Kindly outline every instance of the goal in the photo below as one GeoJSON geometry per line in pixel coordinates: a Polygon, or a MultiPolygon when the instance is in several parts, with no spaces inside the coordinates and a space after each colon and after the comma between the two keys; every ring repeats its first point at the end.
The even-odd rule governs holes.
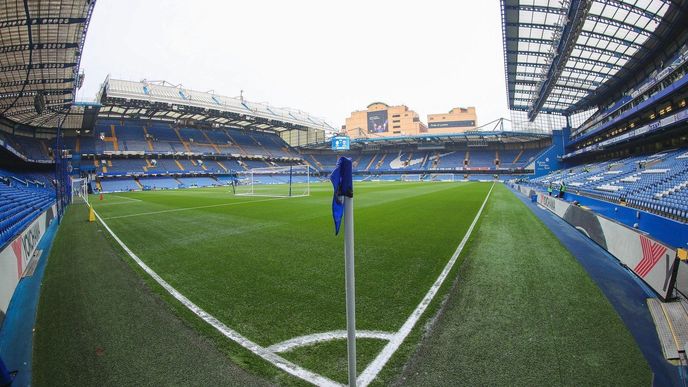
{"type": "Polygon", "coordinates": [[[86,179],[82,178],[71,178],[71,203],[76,204],[89,204],[88,199],[88,183],[86,179]]]}
{"type": "Polygon", "coordinates": [[[400,180],[403,181],[409,181],[418,182],[422,180],[420,174],[402,174],[400,180]]]}
{"type": "Polygon", "coordinates": [[[445,174],[439,173],[441,174],[431,174],[430,177],[430,181],[435,182],[453,182],[454,180],[454,174],[445,174]]]}
{"type": "Polygon", "coordinates": [[[293,165],[289,166],[258,168],[237,172],[237,176],[232,186],[234,190],[234,195],[245,196],[284,197],[301,197],[310,195],[310,168],[306,165],[293,165]]]}

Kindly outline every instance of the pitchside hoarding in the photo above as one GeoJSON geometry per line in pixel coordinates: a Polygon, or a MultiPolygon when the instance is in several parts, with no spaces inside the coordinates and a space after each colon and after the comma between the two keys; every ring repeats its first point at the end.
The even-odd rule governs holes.
{"type": "Polygon", "coordinates": [[[381,133],[388,132],[388,114],[387,110],[382,110],[380,111],[373,111],[367,113],[368,128],[368,133],[381,133]]]}
{"type": "Polygon", "coordinates": [[[610,253],[645,282],[665,301],[672,293],[676,280],[679,261],[676,257],[676,250],[657,241],[642,231],[631,228],[578,206],[534,190],[530,187],[518,186],[519,191],[528,196],[537,195],[537,202],[541,205],[560,217],[580,231],[610,253]]]}
{"type": "Polygon", "coordinates": [[[47,228],[55,217],[56,211],[56,206],[54,205],[42,214],[35,220],[0,252],[0,324],[1,324],[10,302],[16,287],[33,258],[40,240],[43,236],[47,228]]]}

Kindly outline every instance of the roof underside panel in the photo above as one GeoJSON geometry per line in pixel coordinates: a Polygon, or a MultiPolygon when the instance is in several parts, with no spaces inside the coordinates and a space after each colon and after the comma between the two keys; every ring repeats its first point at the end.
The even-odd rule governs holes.
{"type": "Polygon", "coordinates": [[[627,69],[640,61],[648,43],[659,38],[655,33],[671,6],[671,0],[502,0],[503,26],[507,89],[510,109],[528,111],[532,119],[540,112],[551,113],[570,113],[574,107],[579,110],[600,87],[617,76],[620,71],[627,69]]]}
{"type": "Polygon", "coordinates": [[[70,112],[77,86],[79,65],[85,36],[95,0],[54,0],[48,1],[26,0],[4,0],[0,10],[0,116],[22,124],[38,127],[56,127],[70,112]],[[36,99],[45,100],[45,109],[39,114],[34,106],[36,99]]]}

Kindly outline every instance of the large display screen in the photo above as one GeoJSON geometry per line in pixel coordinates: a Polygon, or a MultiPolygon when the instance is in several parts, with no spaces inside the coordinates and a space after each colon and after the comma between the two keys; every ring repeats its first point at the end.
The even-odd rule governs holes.
{"type": "Polygon", "coordinates": [[[349,150],[350,148],[350,138],[345,136],[336,136],[332,138],[332,150],[349,150]]]}
{"type": "Polygon", "coordinates": [[[379,133],[388,132],[388,113],[386,109],[381,111],[373,111],[367,113],[368,127],[368,133],[379,133]]]}

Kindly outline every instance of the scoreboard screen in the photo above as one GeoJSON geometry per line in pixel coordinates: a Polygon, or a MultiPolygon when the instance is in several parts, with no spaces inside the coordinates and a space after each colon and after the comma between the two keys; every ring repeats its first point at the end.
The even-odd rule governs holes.
{"type": "Polygon", "coordinates": [[[350,138],[345,136],[336,136],[332,138],[331,143],[332,150],[349,150],[350,148],[350,138]]]}

